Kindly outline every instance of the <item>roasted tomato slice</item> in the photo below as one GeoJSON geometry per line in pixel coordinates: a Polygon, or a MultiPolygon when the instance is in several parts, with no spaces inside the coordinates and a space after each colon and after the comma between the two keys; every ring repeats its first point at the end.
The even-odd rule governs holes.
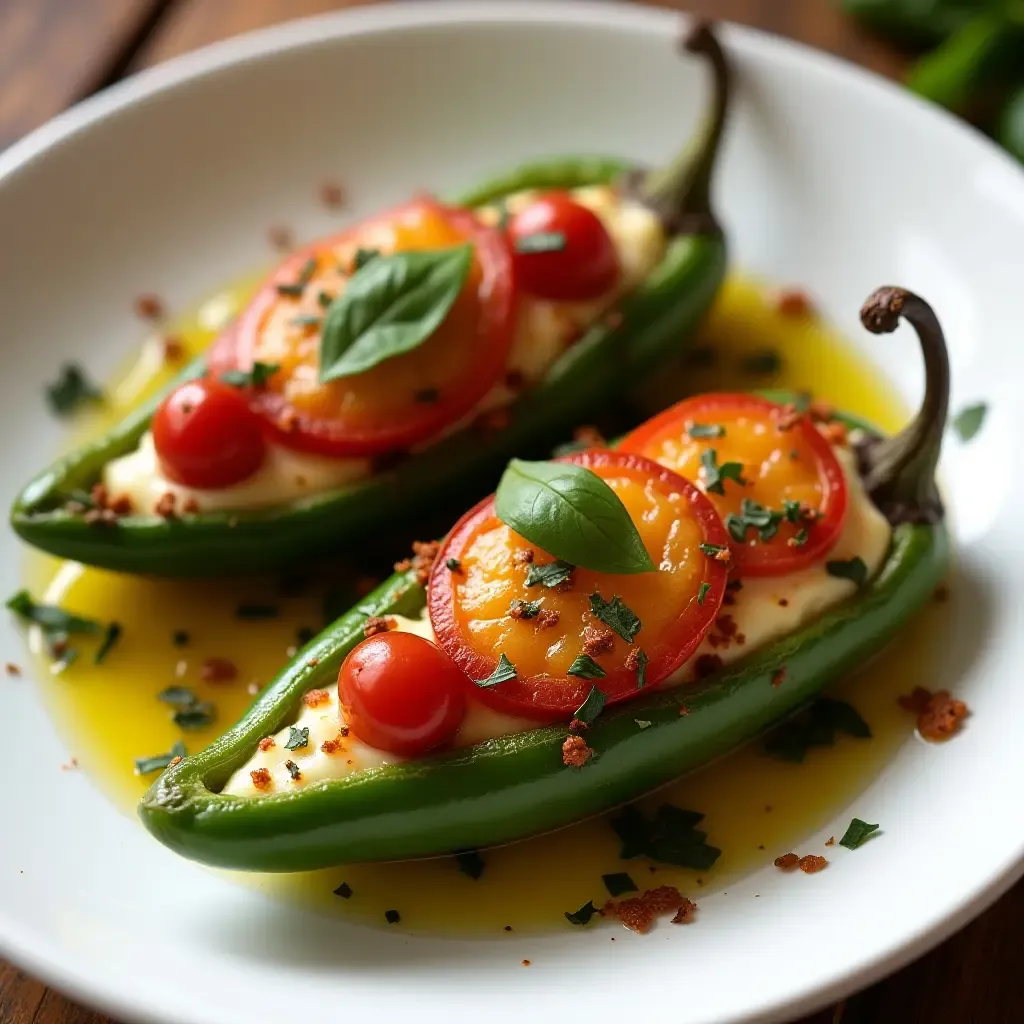
{"type": "Polygon", "coordinates": [[[840,537],[848,505],[848,493],[843,471],[831,446],[807,415],[756,396],[730,393],[711,393],[687,399],[641,425],[620,443],[621,450],[642,454],[696,482],[711,499],[729,531],[736,575],[771,576],[790,573],[823,558],[840,537]]]}
{"type": "Polygon", "coordinates": [[[477,690],[480,700],[503,712],[544,720],[570,717],[595,684],[611,702],[624,700],[662,682],[694,652],[711,625],[723,600],[728,565],[715,554],[728,555],[728,537],[714,507],[694,485],[642,456],[591,449],[565,459],[593,470],[609,484],[629,512],[658,571],[634,575],[607,575],[577,567],[562,584],[531,583],[538,569],[555,561],[497,519],[492,495],[461,518],[442,547],[429,583],[428,608],[437,643],[473,681],[490,678],[504,655],[517,671],[514,679],[477,690]],[[616,597],[641,623],[631,643],[594,612],[608,602],[616,606],[616,597]],[[580,655],[588,655],[601,670],[580,675],[569,672],[580,655]]]}
{"type": "Polygon", "coordinates": [[[507,241],[498,230],[481,225],[470,211],[444,207],[425,197],[292,254],[274,273],[208,356],[214,373],[235,369],[250,370],[256,361],[281,366],[252,397],[253,407],[268,420],[280,443],[296,449],[338,457],[365,456],[405,449],[434,435],[469,412],[488,393],[505,368],[513,337],[515,306],[513,263],[507,241]],[[358,250],[385,253],[448,248],[470,242],[475,256],[465,287],[439,328],[417,348],[385,361],[360,374],[321,383],[318,376],[321,327],[326,307],[342,290],[355,267],[358,250]]]}

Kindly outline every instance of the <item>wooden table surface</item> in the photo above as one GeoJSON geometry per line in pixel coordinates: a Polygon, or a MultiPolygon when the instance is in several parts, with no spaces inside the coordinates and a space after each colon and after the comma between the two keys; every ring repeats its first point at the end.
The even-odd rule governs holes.
{"type": "MultiPolygon", "coordinates": [[[[0,0],[0,146],[5,146],[72,103],[132,72],[216,40],[294,17],[347,7],[374,0],[0,0]]],[[[837,1006],[829,1007],[799,1024],[975,1024],[1014,1024],[1024,1020],[1024,973],[1020,963],[1024,942],[1024,886],[1022,882],[982,916],[921,960],[837,1006]]],[[[893,77],[899,77],[906,60],[884,44],[857,31],[826,0],[650,0],[662,7],[692,10],[761,27],[814,45],[893,77]]],[[[109,1019],[70,1002],[53,990],[0,960],[0,1023],[5,1024],[111,1024],[109,1019]]],[[[764,955],[799,955],[799,941],[786,942],[781,935],[779,946],[764,955]]],[[[864,913],[871,914],[872,896],[864,893],[864,913]]]]}

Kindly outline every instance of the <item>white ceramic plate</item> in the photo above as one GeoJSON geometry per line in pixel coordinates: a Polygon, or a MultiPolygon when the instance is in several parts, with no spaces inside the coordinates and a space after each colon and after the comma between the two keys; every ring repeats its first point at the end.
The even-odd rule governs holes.
{"type": "MultiPolygon", "coordinates": [[[[80,773],[61,773],[64,754],[28,680],[0,684],[0,821],[0,949],[30,971],[118,1015],[181,1024],[238,1024],[308,1015],[419,1021],[554,1019],[570,1006],[590,1022],[622,1021],[638,1010],[650,1021],[701,1022],[787,1019],[897,967],[979,912],[1020,874],[1024,849],[1019,728],[1024,716],[1024,546],[1021,541],[1024,344],[1024,173],[984,139],[884,82],[820,54],[747,30],[723,33],[742,75],[719,196],[739,265],[771,278],[804,283],[852,338],[861,299],[880,282],[908,285],[936,303],[953,347],[954,405],[981,397],[992,405],[986,429],[969,449],[950,444],[944,466],[959,551],[954,634],[940,637],[948,672],[933,687],[954,686],[975,711],[964,734],[940,750],[909,742],[857,805],[885,824],[885,835],[806,884],[768,868],[722,894],[702,898],[700,925],[637,936],[584,932],[496,942],[433,940],[359,928],[268,903],[173,856],[110,806],[80,773]]],[[[679,18],[639,7],[513,1],[388,5],[298,23],[218,45],[147,72],[66,113],[0,157],[0,317],[5,362],[0,380],[4,501],[55,449],[60,437],[39,396],[61,358],[83,357],[96,372],[111,368],[139,339],[130,297],[154,289],[178,308],[264,260],[267,223],[288,222],[305,238],[331,227],[312,186],[324,176],[342,175],[358,214],[399,199],[415,187],[450,188],[535,154],[598,150],[662,160],[691,128],[704,93],[701,73],[674,54],[679,18]]],[[[904,330],[887,344],[884,367],[910,401],[918,398],[921,374],[916,348],[904,330]]],[[[18,587],[21,553],[10,533],[0,537],[0,571],[6,592],[18,587]]],[[[22,638],[3,618],[0,657],[24,662],[22,638]]]]}

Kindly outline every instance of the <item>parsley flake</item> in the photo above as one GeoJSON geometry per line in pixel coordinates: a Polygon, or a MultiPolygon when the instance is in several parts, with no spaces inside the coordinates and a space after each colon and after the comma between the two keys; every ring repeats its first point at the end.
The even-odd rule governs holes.
{"type": "Polygon", "coordinates": [[[345,899],[350,899],[354,892],[347,882],[342,882],[333,892],[333,894],[345,899]]]}
{"type": "Polygon", "coordinates": [[[697,597],[697,603],[702,606],[704,603],[707,595],[711,589],[711,584],[703,581],[700,585],[697,597]]]}
{"type": "Polygon", "coordinates": [[[646,681],[645,677],[649,659],[645,651],[637,649],[637,663],[636,667],[637,677],[637,690],[644,688],[646,681]]]}
{"type": "Polygon", "coordinates": [[[382,254],[380,250],[375,248],[357,248],[353,258],[353,272],[357,272],[382,254]]]}
{"type": "Polygon", "coordinates": [[[567,674],[586,679],[594,679],[606,677],[606,671],[589,655],[581,653],[575,659],[568,669],[567,674]]]}
{"type": "Polygon", "coordinates": [[[276,285],[276,289],[279,295],[295,298],[301,297],[306,287],[316,270],[317,262],[314,258],[310,258],[304,264],[294,282],[281,282],[276,285]]]}
{"type": "Polygon", "coordinates": [[[610,602],[604,600],[597,591],[589,596],[590,608],[592,614],[607,625],[627,643],[632,644],[635,637],[642,627],[641,621],[631,609],[623,603],[620,597],[614,594],[610,602]]]}
{"type": "Polygon", "coordinates": [[[94,657],[94,664],[101,664],[121,637],[122,632],[122,628],[118,622],[111,622],[107,627],[102,641],[96,651],[94,657]]]}
{"type": "Polygon", "coordinates": [[[562,560],[556,560],[549,563],[541,564],[531,564],[529,568],[525,583],[525,587],[531,587],[539,584],[549,588],[557,586],[569,580],[575,570],[575,566],[562,560]]]}
{"type": "Polygon", "coordinates": [[[838,842],[842,846],[852,850],[857,849],[865,840],[879,829],[879,824],[870,824],[858,818],[854,817],[843,836],[838,842]]]}
{"type": "Polygon", "coordinates": [[[859,557],[855,557],[845,561],[830,560],[826,562],[826,570],[828,574],[834,577],[851,581],[859,588],[863,586],[867,579],[867,567],[864,561],[859,557]]]}
{"type": "Polygon", "coordinates": [[[726,433],[725,427],[720,424],[711,424],[691,423],[687,428],[687,434],[692,439],[711,439],[724,437],[726,433]]]}
{"type": "Polygon", "coordinates": [[[198,702],[188,707],[176,711],[172,717],[175,724],[183,730],[196,730],[204,728],[213,723],[216,715],[215,705],[210,702],[198,702]]]}
{"type": "Polygon", "coordinates": [[[561,232],[537,232],[532,234],[520,236],[514,240],[514,251],[519,254],[535,254],[565,250],[566,244],[566,235],[561,232]]]}
{"type": "Polygon", "coordinates": [[[187,753],[184,744],[179,741],[174,744],[168,753],[134,759],[134,771],[136,775],[145,775],[166,769],[176,757],[185,757],[187,753]]]}
{"type": "Polygon", "coordinates": [[[602,880],[611,897],[617,897],[625,893],[639,891],[638,887],[628,873],[622,872],[616,872],[602,875],[602,880]]]}
{"type": "Polygon", "coordinates": [[[952,426],[962,442],[969,442],[980,432],[986,417],[988,409],[987,404],[983,402],[964,407],[952,420],[952,426]]]}
{"type": "Polygon", "coordinates": [[[803,763],[810,748],[834,746],[836,732],[862,739],[870,738],[872,734],[869,726],[856,710],[848,703],[830,698],[820,698],[811,705],[809,709],[770,732],[764,742],[764,753],[779,760],[794,763],[803,763]]]}
{"type": "Polygon", "coordinates": [[[198,697],[191,689],[181,686],[171,686],[157,694],[157,699],[176,708],[190,708],[199,703],[198,697]]]}
{"type": "Polygon", "coordinates": [[[622,842],[620,853],[621,860],[643,855],[658,862],[699,870],[710,869],[722,852],[706,842],[706,833],[696,827],[705,816],[701,813],[682,809],[670,804],[662,804],[650,821],[634,806],[628,806],[618,815],[610,819],[610,825],[622,842]]]}
{"type": "Polygon", "coordinates": [[[59,416],[67,416],[72,414],[85,404],[102,402],[104,397],[103,392],[89,380],[80,366],[74,363],[65,363],[62,368],[59,378],[52,384],[46,386],[46,397],[51,410],[59,416]]]}
{"type": "Polygon", "coordinates": [[[700,551],[709,557],[714,558],[728,549],[724,546],[703,542],[699,544],[700,551]]]}
{"type": "Polygon", "coordinates": [[[390,924],[395,924],[401,921],[400,913],[394,909],[385,910],[385,919],[390,924]]]}
{"type": "Polygon", "coordinates": [[[238,369],[227,371],[221,375],[221,380],[232,387],[241,388],[261,388],[265,386],[267,381],[280,369],[280,364],[256,361],[248,371],[238,369]]]}
{"type": "MultiPolygon", "coordinates": [[[[603,709],[606,703],[606,694],[596,686],[592,685],[586,699],[574,713],[574,718],[589,725],[596,719],[603,709]]],[[[602,670],[601,675],[605,675],[602,670]]]]}
{"type": "MultiPolygon", "coordinates": [[[[766,543],[775,537],[786,513],[774,511],[755,501],[745,497],[741,503],[740,514],[731,513],[726,517],[725,524],[732,538],[740,543],[745,542],[748,529],[754,529],[757,533],[760,541],[766,543]]],[[[795,503],[798,509],[800,503],[795,503]]]]}
{"type": "Polygon", "coordinates": [[[572,912],[565,912],[564,917],[572,924],[578,926],[583,926],[589,923],[593,916],[597,913],[597,909],[594,905],[592,901],[589,901],[576,911],[572,912]]]}
{"type": "Polygon", "coordinates": [[[459,870],[471,878],[477,880],[482,876],[485,866],[485,862],[477,850],[468,850],[456,854],[455,857],[459,870]]]}
{"type": "Polygon", "coordinates": [[[541,601],[526,601],[515,599],[511,602],[510,609],[510,613],[512,617],[524,620],[528,620],[536,617],[539,613],[541,609],[541,601]]]}
{"type": "Polygon", "coordinates": [[[485,688],[493,687],[512,680],[516,678],[516,669],[504,653],[501,653],[495,670],[487,678],[480,680],[473,680],[478,687],[485,688]]]}
{"type": "Polygon", "coordinates": [[[742,475],[743,471],[743,463],[735,462],[727,462],[719,466],[717,462],[717,449],[709,448],[702,453],[700,460],[705,476],[705,490],[709,493],[724,495],[725,491],[724,484],[726,480],[730,480],[742,486],[747,485],[742,475]]]}
{"type": "Polygon", "coordinates": [[[78,651],[68,646],[68,636],[79,634],[97,634],[102,628],[99,622],[72,614],[55,605],[40,604],[34,601],[28,591],[23,589],[10,598],[5,606],[22,619],[40,627],[49,655],[65,667],[78,658],[78,651]]]}
{"type": "Polygon", "coordinates": [[[284,745],[286,750],[294,750],[304,748],[309,745],[309,727],[298,728],[294,726],[290,726],[289,737],[287,741],[284,745]]]}

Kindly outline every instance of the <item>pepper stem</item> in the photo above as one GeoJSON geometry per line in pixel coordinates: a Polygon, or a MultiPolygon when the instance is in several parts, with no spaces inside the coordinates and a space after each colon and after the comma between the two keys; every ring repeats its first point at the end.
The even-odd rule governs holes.
{"type": "Polygon", "coordinates": [[[638,197],[658,213],[670,230],[717,233],[721,230],[711,208],[711,183],[727,118],[732,88],[732,73],[726,56],[708,21],[697,20],[683,38],[681,45],[686,52],[704,57],[709,63],[713,78],[713,97],[710,111],[701,130],[688,147],[667,166],[647,172],[638,183],[638,197]]]}
{"type": "Polygon", "coordinates": [[[931,306],[914,293],[896,287],[881,287],[868,298],[861,310],[862,324],[874,334],[889,333],[895,330],[901,317],[909,321],[917,332],[925,362],[926,384],[923,402],[916,416],[904,430],[890,438],[872,438],[858,447],[860,469],[866,489],[876,505],[892,523],[936,523],[943,518],[943,507],[934,481],[948,412],[950,381],[948,353],[942,329],[931,306]]]}

